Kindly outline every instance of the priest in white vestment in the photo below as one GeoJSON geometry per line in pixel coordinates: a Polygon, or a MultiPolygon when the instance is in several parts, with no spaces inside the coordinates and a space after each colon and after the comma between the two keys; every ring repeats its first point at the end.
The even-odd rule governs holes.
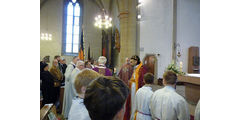
{"type": "Polygon", "coordinates": [[[69,90],[67,94],[69,95],[66,97],[67,105],[68,106],[65,110],[66,113],[64,113],[68,116],[69,111],[72,104],[72,99],[77,96],[79,95],[77,94],[74,86],[74,82],[76,78],[76,77],[84,68],[84,62],[80,60],[81,61],[77,61],[76,67],[72,72],[70,77],[69,86],[69,90]]]}
{"type": "Polygon", "coordinates": [[[143,87],[139,88],[137,92],[136,91],[135,100],[135,108],[136,106],[135,111],[136,109],[135,114],[137,114],[133,117],[136,117],[136,120],[151,120],[151,115],[149,105],[151,97],[153,93],[152,88],[151,89],[150,85],[153,84],[154,79],[154,75],[151,73],[146,73],[144,76],[144,81],[145,85],[143,87]]]}
{"type": "Polygon", "coordinates": [[[163,83],[165,87],[154,92],[151,99],[150,104],[150,108],[151,114],[153,119],[160,120],[190,120],[190,116],[189,112],[188,105],[185,99],[177,93],[176,92],[175,88],[177,77],[177,76],[174,72],[170,71],[166,71],[163,76],[163,83]]]}
{"type": "Polygon", "coordinates": [[[63,114],[65,118],[67,118],[67,114],[69,113],[66,111],[70,109],[70,106],[68,106],[69,102],[66,98],[70,98],[68,97],[69,95],[69,85],[70,85],[69,83],[72,71],[73,71],[76,66],[76,64],[79,59],[76,55],[68,66],[67,66],[65,74],[65,80],[64,93],[63,106],[62,110],[62,114],[63,114]]]}
{"type": "Polygon", "coordinates": [[[101,75],[92,70],[88,69],[85,69],[77,75],[74,84],[74,88],[76,88],[75,91],[76,89],[77,96],[74,97],[72,101],[72,103],[68,117],[68,120],[91,120],[87,109],[86,108],[83,102],[84,102],[84,98],[87,85],[93,80],[100,76],[101,75]]]}

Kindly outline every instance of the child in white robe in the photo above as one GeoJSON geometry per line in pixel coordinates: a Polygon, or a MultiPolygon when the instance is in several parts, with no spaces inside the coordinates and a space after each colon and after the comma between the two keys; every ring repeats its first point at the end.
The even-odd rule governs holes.
{"type": "Polygon", "coordinates": [[[165,87],[154,92],[151,98],[150,104],[150,108],[151,114],[153,119],[160,120],[190,120],[190,116],[189,112],[188,105],[185,99],[177,93],[176,94],[175,88],[177,77],[177,76],[174,72],[170,71],[166,71],[163,76],[163,83],[165,87]]]}
{"type": "Polygon", "coordinates": [[[136,93],[135,98],[135,102],[136,112],[135,110],[136,117],[135,115],[136,119],[137,120],[151,120],[151,115],[149,107],[150,99],[153,93],[152,88],[151,89],[150,85],[153,84],[154,79],[154,75],[151,73],[146,73],[144,76],[144,81],[145,85],[139,89],[138,90],[136,93]]]}
{"type": "Polygon", "coordinates": [[[101,76],[100,74],[92,70],[88,69],[84,69],[83,71],[78,74],[75,80],[74,84],[76,91],[78,95],[79,96],[74,97],[74,100],[73,98],[72,103],[68,117],[68,120],[91,120],[89,116],[89,114],[83,102],[84,102],[84,99],[86,88],[90,82],[100,76],[101,76]]]}

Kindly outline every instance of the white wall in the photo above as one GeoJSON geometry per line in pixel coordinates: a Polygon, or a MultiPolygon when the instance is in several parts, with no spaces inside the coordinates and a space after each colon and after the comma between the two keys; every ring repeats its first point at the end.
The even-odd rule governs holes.
{"type": "Polygon", "coordinates": [[[180,45],[180,50],[182,54],[180,58],[179,57],[178,62],[183,61],[183,71],[186,72],[187,72],[188,64],[188,48],[192,46],[196,46],[200,48],[200,0],[178,0],[177,3],[177,43],[181,44],[180,45]]]}
{"type": "Polygon", "coordinates": [[[97,58],[102,55],[102,33],[101,29],[96,28],[94,25],[95,20],[94,18],[98,15],[100,10],[99,8],[94,1],[88,0],[84,0],[84,13],[83,20],[84,32],[85,50],[85,54],[87,58],[88,47],[90,43],[91,58],[92,56],[95,60],[99,59],[97,58]]]}
{"type": "MultiPolygon", "coordinates": [[[[43,33],[47,32],[48,33],[52,34],[52,36],[53,36],[51,41],[40,40],[40,53],[41,59],[45,56],[48,55],[50,55],[50,64],[52,63],[51,60],[52,61],[55,55],[61,55],[62,34],[62,24],[63,18],[62,20],[63,13],[62,15],[63,7],[63,0],[48,0],[41,9],[40,12],[40,32],[43,33]]],[[[38,38],[40,39],[40,37],[38,38]]]]}
{"type": "MultiPolygon", "coordinates": [[[[54,56],[57,55],[61,55],[62,47],[62,35],[63,15],[63,0],[48,0],[41,9],[40,12],[40,31],[43,32],[47,32],[52,34],[54,38],[50,41],[48,41],[40,40],[40,58],[42,59],[45,55],[50,55],[50,61],[52,61],[54,56]]],[[[96,60],[101,54],[101,48],[102,50],[101,41],[101,30],[95,28],[94,25],[94,18],[98,12],[99,10],[97,6],[93,1],[85,0],[84,0],[83,15],[84,36],[85,46],[85,54],[87,58],[88,47],[90,43],[91,47],[91,56],[93,56],[96,60]]],[[[64,56],[62,57],[66,58],[68,64],[71,60],[73,56],[64,56]]]]}
{"type": "MultiPolygon", "coordinates": [[[[171,63],[172,59],[172,39],[173,33],[172,35],[173,27],[173,0],[142,0],[143,5],[141,7],[141,12],[142,18],[140,22],[140,57],[142,60],[144,56],[149,53],[152,54],[161,54],[157,57],[158,61],[158,78],[160,77],[162,78],[163,73],[167,66],[171,63]]],[[[183,61],[183,71],[187,73],[188,53],[188,48],[191,46],[200,46],[200,0],[177,0],[177,30],[176,41],[180,44],[180,48],[182,55],[177,61],[183,61]]]]}
{"type": "Polygon", "coordinates": [[[171,64],[172,54],[172,41],[173,11],[172,0],[141,0],[143,1],[143,5],[141,8],[142,18],[140,22],[140,58],[143,59],[143,57],[147,54],[161,54],[159,55],[161,56],[157,57],[158,61],[158,73],[157,78],[162,77],[162,75],[165,69],[170,62],[171,64]]]}

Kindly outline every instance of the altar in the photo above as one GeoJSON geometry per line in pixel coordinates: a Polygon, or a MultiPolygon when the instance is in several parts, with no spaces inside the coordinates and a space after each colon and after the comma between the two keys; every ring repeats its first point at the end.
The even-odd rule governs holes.
{"type": "Polygon", "coordinates": [[[200,98],[200,74],[185,74],[187,75],[182,75],[184,76],[180,75],[178,77],[178,82],[180,82],[184,83],[185,89],[185,96],[187,101],[193,104],[197,104],[197,103],[200,98]]]}

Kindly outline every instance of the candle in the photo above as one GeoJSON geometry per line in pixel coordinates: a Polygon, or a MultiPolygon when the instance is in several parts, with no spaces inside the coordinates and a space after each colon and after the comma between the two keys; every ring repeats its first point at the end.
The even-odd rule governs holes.
{"type": "Polygon", "coordinates": [[[183,62],[181,60],[180,65],[180,70],[182,73],[183,66],[183,62]]]}

